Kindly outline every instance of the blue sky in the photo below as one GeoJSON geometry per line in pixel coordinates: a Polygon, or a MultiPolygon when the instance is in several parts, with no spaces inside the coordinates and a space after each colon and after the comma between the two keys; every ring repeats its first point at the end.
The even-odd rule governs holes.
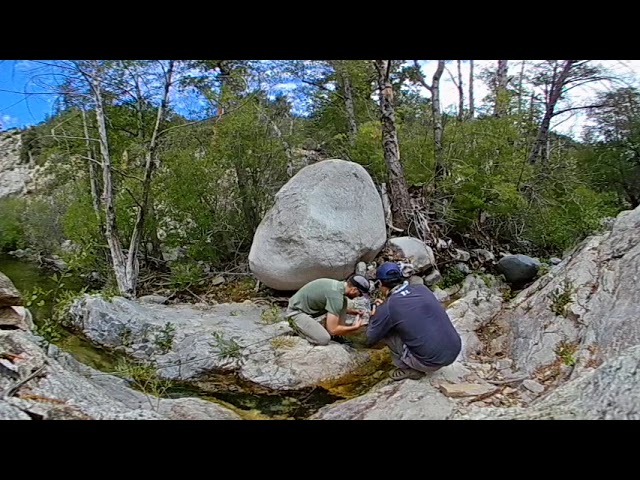
{"type": "MultiPolygon", "coordinates": [[[[38,84],[37,76],[34,80],[34,74],[37,70],[37,65],[30,60],[0,60],[0,130],[23,127],[39,123],[44,120],[46,115],[53,113],[54,97],[38,84]]],[[[554,130],[576,137],[579,136],[587,118],[580,111],[555,118],[554,130]]],[[[630,83],[636,84],[640,71],[640,60],[608,60],[597,62],[620,75],[625,75],[630,83]]],[[[441,101],[444,109],[456,109],[458,100],[457,91],[448,71],[455,75],[456,66],[452,63],[443,77],[441,84],[441,101]]],[[[174,98],[173,107],[183,115],[190,116],[202,108],[205,103],[200,99],[184,96],[180,98],[174,98]]],[[[588,102],[604,85],[590,85],[585,89],[572,92],[571,102],[588,102]]],[[[282,79],[281,83],[275,82],[271,84],[270,92],[271,96],[278,92],[295,95],[296,84],[288,79],[282,79]]],[[[486,85],[476,78],[474,83],[476,106],[488,92],[486,85]]],[[[496,60],[475,61],[476,77],[483,67],[495,68],[496,60]]],[[[436,61],[426,61],[422,69],[429,80],[436,66],[436,61]]],[[[519,60],[510,60],[510,73],[516,75],[519,70],[519,60]]],[[[468,80],[468,61],[462,61],[463,79],[468,80]]]]}
{"type": "Polygon", "coordinates": [[[30,80],[32,70],[28,61],[20,60],[0,60],[0,129],[19,128],[39,123],[44,119],[46,114],[52,114],[53,96],[44,94],[43,90],[30,80]]]}

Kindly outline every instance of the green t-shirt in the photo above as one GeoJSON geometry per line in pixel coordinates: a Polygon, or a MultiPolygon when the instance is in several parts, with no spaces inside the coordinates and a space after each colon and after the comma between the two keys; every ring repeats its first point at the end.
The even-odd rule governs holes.
{"type": "Polygon", "coordinates": [[[345,292],[344,282],[326,278],[322,278],[311,281],[296,292],[289,300],[289,308],[293,310],[299,310],[313,317],[316,317],[328,312],[340,317],[346,313],[347,303],[345,292]]]}

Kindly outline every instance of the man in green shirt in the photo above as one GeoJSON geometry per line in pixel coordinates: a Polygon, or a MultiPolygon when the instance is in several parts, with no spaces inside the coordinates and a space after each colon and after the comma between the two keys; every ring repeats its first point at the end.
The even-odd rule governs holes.
{"type": "Polygon", "coordinates": [[[290,298],[287,310],[286,317],[294,330],[311,343],[319,345],[327,345],[333,336],[340,337],[357,331],[363,324],[364,310],[357,310],[348,307],[348,299],[352,299],[369,293],[370,283],[364,276],[354,275],[345,281],[323,278],[313,280],[304,286],[290,298]],[[343,324],[347,314],[357,315],[356,321],[350,326],[343,324]]]}

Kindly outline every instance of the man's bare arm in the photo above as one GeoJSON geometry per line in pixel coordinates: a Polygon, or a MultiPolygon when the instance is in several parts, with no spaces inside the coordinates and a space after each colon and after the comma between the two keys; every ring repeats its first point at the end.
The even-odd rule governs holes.
{"type": "Polygon", "coordinates": [[[358,317],[352,326],[340,325],[339,322],[339,317],[333,314],[328,313],[326,319],[326,326],[327,330],[331,335],[340,336],[351,333],[359,329],[362,325],[362,318],[358,317]]]}

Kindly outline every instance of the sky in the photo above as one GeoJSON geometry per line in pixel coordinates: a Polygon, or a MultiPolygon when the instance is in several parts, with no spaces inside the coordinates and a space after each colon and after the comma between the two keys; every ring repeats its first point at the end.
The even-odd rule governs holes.
{"type": "MultiPolygon", "coordinates": [[[[54,96],[48,93],[33,80],[33,65],[27,60],[0,60],[0,130],[15,128],[21,128],[39,123],[44,120],[47,114],[52,114],[54,105],[54,96]]],[[[563,133],[578,139],[587,120],[583,112],[578,111],[558,116],[552,124],[552,129],[559,133],[563,133]]],[[[441,103],[444,110],[450,109],[456,111],[458,102],[458,92],[449,72],[457,77],[456,61],[450,61],[441,81],[441,103]]],[[[638,84],[640,77],[640,60],[607,60],[597,62],[616,73],[623,75],[633,84],[638,84]]],[[[477,106],[488,92],[487,86],[477,78],[483,68],[495,68],[498,60],[475,60],[474,98],[477,106]]],[[[601,84],[591,84],[583,88],[573,90],[570,99],[575,104],[588,104],[594,95],[606,87],[601,84]]],[[[469,61],[462,61],[462,71],[465,93],[465,103],[468,107],[468,93],[469,61]]],[[[426,61],[422,67],[427,80],[430,80],[436,67],[436,61],[426,61]]],[[[509,60],[509,74],[516,75],[520,72],[520,60],[509,60]]],[[[291,85],[280,84],[278,90],[286,92],[290,89],[291,85]]],[[[188,106],[182,98],[185,109],[193,110],[193,105],[188,106]]]]}

